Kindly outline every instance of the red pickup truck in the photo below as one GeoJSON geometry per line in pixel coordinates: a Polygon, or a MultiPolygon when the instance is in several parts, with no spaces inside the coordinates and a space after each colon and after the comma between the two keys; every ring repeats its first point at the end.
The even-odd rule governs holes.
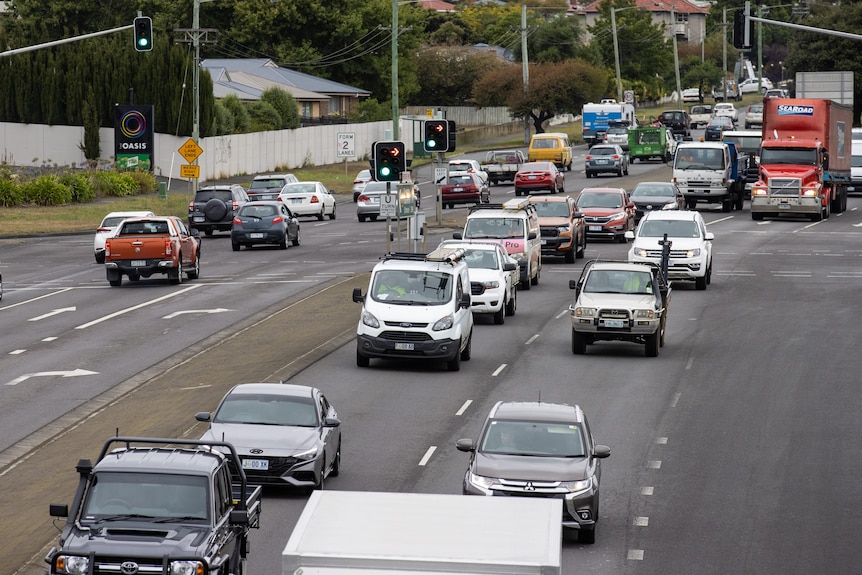
{"type": "Polygon", "coordinates": [[[173,216],[125,219],[114,235],[106,240],[105,259],[107,278],[111,286],[121,286],[123,274],[133,281],[137,281],[142,277],[147,278],[154,274],[166,274],[172,284],[180,284],[184,273],[188,279],[198,279],[200,272],[200,238],[197,229],[189,230],[180,218],[173,216]]]}

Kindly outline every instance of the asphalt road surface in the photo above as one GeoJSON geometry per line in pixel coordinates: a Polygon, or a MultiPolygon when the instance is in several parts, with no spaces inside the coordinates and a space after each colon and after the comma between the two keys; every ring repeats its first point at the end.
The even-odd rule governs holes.
{"type": "MultiPolygon", "coordinates": [[[[857,431],[862,423],[857,348],[862,268],[862,200],[853,197],[846,212],[819,223],[796,220],[753,222],[749,213],[700,208],[714,237],[714,280],[705,292],[683,283],[674,286],[665,347],[658,358],[645,358],[641,346],[619,342],[595,343],[583,357],[570,354],[569,284],[584,264],[546,260],[538,287],[519,293],[517,314],[500,325],[478,318],[471,360],[451,374],[444,365],[373,361],[369,369],[356,368],[353,336],[360,307],[349,300],[354,285],[364,289],[368,271],[387,247],[385,222],[358,224],[348,202],[339,206],[337,221],[302,221],[302,245],[285,251],[267,248],[232,252],[225,235],[204,239],[201,279],[175,286],[159,278],[111,289],[92,257],[90,235],[0,241],[0,266],[6,292],[0,304],[0,488],[6,495],[0,540],[0,575],[45,573],[42,558],[58,532],[47,513],[49,502],[70,502],[77,480],[74,467],[79,458],[94,458],[105,438],[113,434],[197,437],[204,431],[192,414],[212,408],[233,383],[284,380],[322,388],[339,411],[344,435],[342,474],[326,482],[326,489],[459,493],[468,457],[453,447],[459,437],[475,437],[491,406],[498,400],[541,400],[578,403],[586,410],[597,442],[611,446],[612,456],[603,462],[600,520],[595,545],[563,544],[564,573],[640,574],[677,573],[857,573],[861,562],[858,481],[862,468],[857,431]]],[[[261,528],[252,534],[249,575],[280,573],[280,554],[305,501],[305,494],[266,488],[261,528]]],[[[639,179],[668,179],[666,166],[637,163],[628,178],[604,177],[588,181],[575,171],[566,174],[570,194],[587,185],[631,186],[639,179]]],[[[445,210],[445,225],[428,230],[427,247],[450,235],[467,209],[445,210]]],[[[587,245],[587,258],[625,258],[626,245],[594,242],[587,245]]],[[[513,198],[511,185],[492,187],[493,202],[513,198]]],[[[432,185],[424,183],[423,204],[433,199],[432,185]]]]}

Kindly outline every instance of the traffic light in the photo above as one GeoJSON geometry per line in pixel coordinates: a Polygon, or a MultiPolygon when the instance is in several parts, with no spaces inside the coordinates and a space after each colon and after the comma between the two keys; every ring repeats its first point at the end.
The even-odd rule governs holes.
{"type": "Polygon", "coordinates": [[[378,141],[373,144],[374,178],[377,181],[399,181],[401,173],[407,170],[406,161],[405,146],[403,142],[387,141],[378,141]]]}
{"type": "Polygon", "coordinates": [[[454,120],[448,120],[448,143],[447,152],[452,152],[456,150],[456,124],[454,120]]]}
{"type": "Polygon", "coordinates": [[[424,138],[423,140],[424,150],[430,152],[448,152],[449,136],[448,130],[449,126],[448,121],[444,120],[424,120],[424,138]]]}
{"type": "Polygon", "coordinates": [[[738,49],[744,49],[751,48],[752,42],[752,23],[750,19],[748,10],[750,10],[748,3],[746,3],[746,9],[739,9],[734,12],[733,33],[733,46],[738,49]]]}
{"type": "Polygon", "coordinates": [[[134,19],[134,37],[135,49],[140,52],[143,51],[151,51],[153,43],[152,32],[152,21],[150,17],[143,16],[139,16],[134,19]]]}

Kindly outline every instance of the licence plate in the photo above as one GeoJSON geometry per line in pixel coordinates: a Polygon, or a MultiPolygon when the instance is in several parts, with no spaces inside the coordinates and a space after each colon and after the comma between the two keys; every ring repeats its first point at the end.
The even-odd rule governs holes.
{"type": "Polygon", "coordinates": [[[268,460],[256,459],[242,459],[242,465],[243,469],[262,470],[268,470],[268,460]]]}
{"type": "Polygon", "coordinates": [[[533,180],[537,179],[537,176],[533,175],[530,175],[529,177],[528,175],[528,179],[533,180]]]}
{"type": "Polygon", "coordinates": [[[132,260],[130,264],[134,267],[142,267],[146,265],[146,261],[144,260],[132,260]]]}
{"type": "Polygon", "coordinates": [[[205,221],[205,217],[197,216],[195,216],[194,219],[195,222],[203,222],[205,221]]]}
{"type": "Polygon", "coordinates": [[[409,343],[399,342],[395,344],[395,350],[407,351],[411,351],[414,350],[414,343],[409,343]]]}
{"type": "Polygon", "coordinates": [[[460,187],[455,187],[453,190],[453,192],[460,192],[464,191],[464,188],[460,187]]]}
{"type": "Polygon", "coordinates": [[[791,206],[788,204],[779,204],[779,209],[790,209],[791,206]]]}
{"type": "Polygon", "coordinates": [[[294,204],[298,204],[302,203],[302,198],[291,198],[291,203],[294,204]]]}
{"type": "Polygon", "coordinates": [[[250,233],[249,236],[252,239],[262,239],[264,236],[264,234],[262,233],[250,233]]]}
{"type": "Polygon", "coordinates": [[[602,231],[604,227],[600,226],[589,226],[589,231],[602,231]]]}
{"type": "Polygon", "coordinates": [[[604,327],[611,328],[624,328],[624,320],[605,319],[604,322],[604,327]]]}
{"type": "Polygon", "coordinates": [[[608,160],[602,159],[597,159],[596,162],[598,164],[607,164],[608,162],[608,160]]]}

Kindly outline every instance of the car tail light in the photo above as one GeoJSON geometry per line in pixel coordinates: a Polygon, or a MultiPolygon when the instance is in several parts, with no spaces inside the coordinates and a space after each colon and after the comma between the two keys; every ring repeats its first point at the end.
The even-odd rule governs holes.
{"type": "Polygon", "coordinates": [[[243,223],[241,219],[237,217],[234,217],[232,221],[233,224],[235,225],[242,226],[243,223]]]}
{"type": "Polygon", "coordinates": [[[165,250],[164,248],[165,255],[172,255],[172,244],[170,239],[166,239],[165,242],[165,250]]]}
{"type": "Polygon", "coordinates": [[[284,220],[283,216],[276,216],[272,221],[273,224],[277,224],[283,222],[284,220]]]}
{"type": "Polygon", "coordinates": [[[590,155],[586,155],[585,158],[585,160],[589,161],[592,160],[592,156],[590,155]]]}
{"type": "Polygon", "coordinates": [[[369,197],[366,195],[362,195],[362,194],[357,198],[357,202],[365,202],[369,201],[369,197]]]}
{"type": "Polygon", "coordinates": [[[312,195],[311,200],[310,198],[310,203],[318,203],[320,202],[319,198],[315,195],[312,195]]]}
{"type": "Polygon", "coordinates": [[[195,211],[194,210],[194,201],[190,201],[188,206],[189,212],[195,211]]]}
{"type": "Polygon", "coordinates": [[[620,158],[620,156],[616,154],[615,153],[612,157],[612,159],[617,160],[621,159],[620,158]]]}
{"type": "Polygon", "coordinates": [[[96,232],[99,233],[109,232],[113,229],[112,228],[106,227],[99,227],[101,228],[97,228],[96,232]]]}
{"type": "Polygon", "coordinates": [[[106,257],[110,256],[111,252],[111,250],[110,246],[111,242],[109,238],[107,241],[106,239],[105,249],[105,253],[106,257]]]}

